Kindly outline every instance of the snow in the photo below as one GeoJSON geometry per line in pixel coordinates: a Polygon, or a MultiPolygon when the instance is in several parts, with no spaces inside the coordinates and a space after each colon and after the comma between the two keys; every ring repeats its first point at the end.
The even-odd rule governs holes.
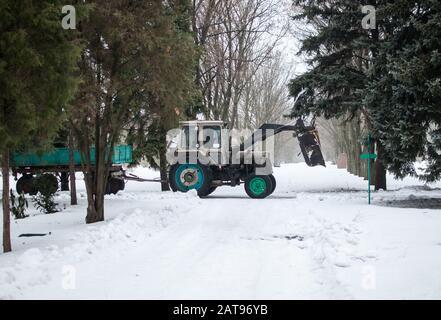
{"type": "MultiPolygon", "coordinates": [[[[248,199],[242,187],[222,187],[206,199],[199,199],[195,192],[183,193],[160,192],[158,184],[129,182],[124,192],[106,197],[106,221],[92,225],[84,224],[86,200],[82,179],[78,181],[79,206],[70,207],[69,192],[61,192],[55,197],[63,211],[52,215],[44,215],[31,208],[29,218],[12,221],[13,253],[0,254],[0,298],[5,299],[375,299],[441,299],[441,184],[426,185],[415,179],[394,180],[388,176],[390,191],[373,192],[373,205],[367,206],[367,182],[333,166],[309,168],[304,164],[287,164],[275,169],[277,188],[273,195],[263,200],[248,199]],[[18,237],[25,233],[43,233],[43,237],[18,237]]],[[[143,177],[154,178],[159,174],[147,168],[135,168],[134,173],[143,177]]]]}

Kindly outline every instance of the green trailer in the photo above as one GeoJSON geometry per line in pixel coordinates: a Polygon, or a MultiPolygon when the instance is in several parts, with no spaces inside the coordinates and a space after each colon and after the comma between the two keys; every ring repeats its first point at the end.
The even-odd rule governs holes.
{"type": "MultiPolygon", "coordinates": [[[[21,177],[17,180],[16,188],[18,193],[34,194],[39,191],[35,189],[33,181],[35,174],[48,173],[54,174],[60,178],[61,186],[62,191],[69,188],[68,177],[70,161],[69,148],[55,148],[52,150],[44,153],[30,152],[12,154],[11,159],[11,165],[15,179],[20,173],[21,177]]],[[[108,182],[107,193],[111,193],[115,194],[119,191],[124,189],[125,186],[123,164],[128,164],[132,163],[132,146],[128,145],[118,145],[113,148],[112,153],[112,165],[110,175],[108,182]]],[[[73,156],[74,171],[82,171],[80,151],[75,150],[73,156]]],[[[95,149],[91,147],[90,154],[92,165],[95,161],[95,149]]]]}
{"type": "MultiPolygon", "coordinates": [[[[69,154],[69,148],[56,148],[51,151],[40,154],[35,152],[21,153],[13,153],[11,161],[12,166],[19,168],[35,168],[57,166],[69,166],[70,159],[69,154]]],[[[128,145],[119,145],[114,147],[112,154],[112,164],[126,164],[132,162],[132,146],[128,145]]],[[[81,157],[79,151],[75,150],[74,153],[74,166],[81,166],[81,157]]],[[[91,147],[90,155],[93,165],[95,161],[95,149],[91,147]]]]}

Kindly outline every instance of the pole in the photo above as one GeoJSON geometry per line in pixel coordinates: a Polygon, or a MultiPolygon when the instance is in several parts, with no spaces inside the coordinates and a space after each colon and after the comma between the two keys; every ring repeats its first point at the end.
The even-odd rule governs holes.
{"type": "Polygon", "coordinates": [[[371,202],[371,159],[370,147],[371,145],[371,135],[369,132],[368,137],[368,146],[367,144],[368,152],[368,203],[370,206],[371,202]]]}

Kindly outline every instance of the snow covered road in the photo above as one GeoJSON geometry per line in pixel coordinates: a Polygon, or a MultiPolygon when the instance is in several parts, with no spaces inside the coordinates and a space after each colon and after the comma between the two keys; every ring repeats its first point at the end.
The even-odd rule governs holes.
{"type": "MultiPolygon", "coordinates": [[[[394,191],[374,193],[373,207],[366,204],[366,182],[332,166],[325,168],[308,168],[303,163],[276,168],[275,174],[278,184],[276,192],[266,200],[249,199],[242,188],[222,188],[206,199],[200,199],[194,194],[160,193],[157,185],[130,182],[123,193],[106,198],[107,221],[91,226],[84,225],[85,195],[81,193],[79,207],[69,207],[68,193],[61,193],[56,200],[67,209],[53,215],[35,215],[12,224],[14,253],[0,255],[0,298],[117,299],[260,299],[441,298],[441,209],[424,209],[424,197],[441,197],[439,186],[421,187],[423,183],[410,179],[388,182],[394,191]],[[422,203],[419,209],[388,207],[388,203],[410,203],[422,203]],[[52,233],[36,238],[19,238],[20,233],[52,233]]],[[[137,174],[154,176],[158,174],[145,169],[137,169],[137,174]]]]}

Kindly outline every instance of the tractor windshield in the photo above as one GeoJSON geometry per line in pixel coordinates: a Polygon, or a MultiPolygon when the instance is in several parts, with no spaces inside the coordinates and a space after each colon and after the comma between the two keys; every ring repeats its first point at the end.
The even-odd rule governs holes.
{"type": "Polygon", "coordinates": [[[184,126],[183,128],[182,126],[181,139],[181,147],[187,150],[196,149],[198,148],[198,127],[196,126],[184,126]]]}
{"type": "Polygon", "coordinates": [[[219,149],[221,145],[221,127],[219,126],[205,126],[203,129],[203,146],[208,149],[219,149]]]}

